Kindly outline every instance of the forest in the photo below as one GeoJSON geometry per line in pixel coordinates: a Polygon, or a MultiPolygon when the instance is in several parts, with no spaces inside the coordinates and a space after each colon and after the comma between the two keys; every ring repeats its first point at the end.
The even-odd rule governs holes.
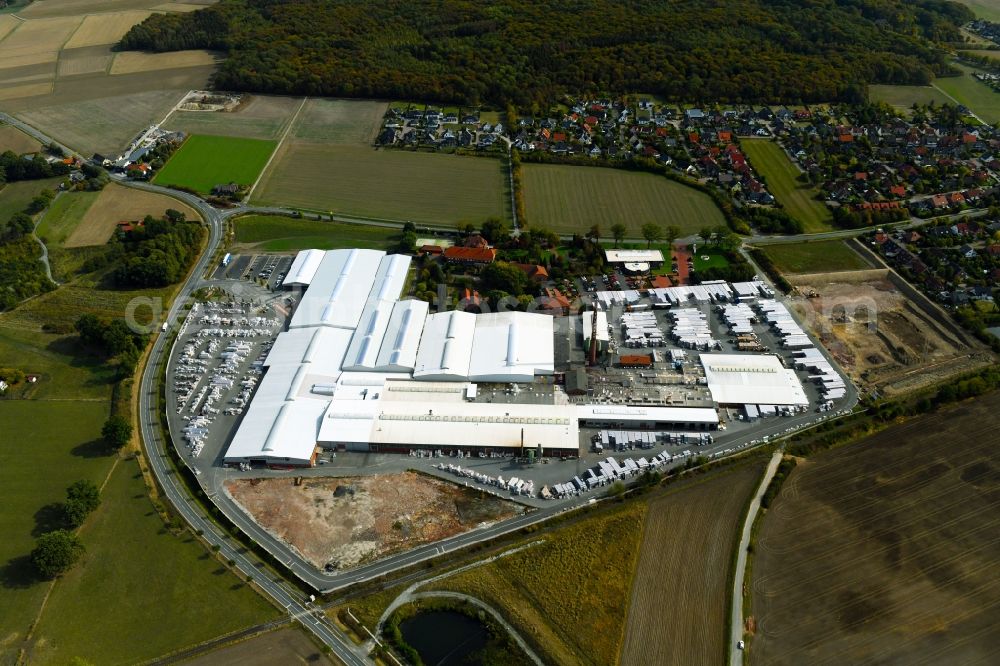
{"type": "Polygon", "coordinates": [[[113,254],[107,259],[118,266],[110,275],[116,287],[130,288],[163,287],[180,281],[199,252],[205,230],[199,222],[186,221],[183,214],[170,209],[165,219],[156,219],[147,215],[142,225],[128,232],[119,232],[119,237],[113,241],[113,254]]]}
{"type": "Polygon", "coordinates": [[[230,55],[216,73],[214,83],[218,89],[289,94],[424,100],[471,105],[512,103],[526,110],[538,104],[541,108],[565,95],[609,95],[639,92],[689,102],[772,102],[862,101],[868,83],[922,85],[951,70],[938,43],[961,41],[958,26],[974,18],[965,6],[946,0],[679,0],[652,2],[637,0],[501,0],[477,3],[460,0],[225,0],[192,13],[156,14],[130,30],[116,48],[159,52],[199,48],[222,50],[230,55]]]}

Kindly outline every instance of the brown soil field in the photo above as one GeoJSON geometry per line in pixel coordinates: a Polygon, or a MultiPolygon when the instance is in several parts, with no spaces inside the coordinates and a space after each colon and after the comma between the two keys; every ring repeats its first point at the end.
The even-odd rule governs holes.
{"type": "Polygon", "coordinates": [[[525,507],[444,481],[412,472],[398,474],[322,479],[305,478],[297,487],[291,479],[260,479],[229,481],[225,489],[258,523],[294,548],[315,566],[322,567],[329,563],[344,569],[420,545],[443,539],[469,530],[484,522],[497,522],[524,513],[525,507]],[[336,497],[337,488],[353,490],[336,497]]]}
{"type": "Polygon", "coordinates": [[[53,84],[50,82],[43,82],[39,83],[28,83],[17,85],[0,84],[0,100],[15,99],[29,97],[34,97],[50,93],[53,89],[53,84]]]}
{"type": "Polygon", "coordinates": [[[757,629],[748,649],[751,664],[948,664],[997,663],[997,627],[1000,621],[1000,485],[1000,393],[995,392],[888,429],[855,444],[817,455],[794,470],[760,525],[752,576],[752,611],[757,629]]]}
{"type": "Polygon", "coordinates": [[[132,10],[112,13],[87,15],[80,26],[64,46],[67,49],[116,43],[131,27],[141,22],[151,15],[151,11],[137,10],[132,10]]]}
{"type": "Polygon", "coordinates": [[[180,201],[164,195],[132,189],[112,183],[107,185],[87,211],[83,218],[63,244],[67,248],[102,245],[109,240],[118,222],[142,219],[145,215],[162,216],[166,209],[171,208],[185,213],[189,219],[201,219],[196,211],[180,201]]]}
{"type": "Polygon", "coordinates": [[[187,666],[270,666],[274,664],[319,664],[331,666],[334,662],[324,655],[302,630],[283,628],[213,651],[207,654],[184,662],[187,666]]]}
{"type": "Polygon", "coordinates": [[[41,144],[30,136],[11,126],[5,125],[0,125],[0,152],[10,150],[19,154],[34,152],[40,149],[41,144]]]}
{"type": "MultiPolygon", "coordinates": [[[[130,94],[110,95],[94,99],[85,98],[72,103],[36,104],[13,113],[21,119],[43,130],[58,140],[86,155],[96,153],[117,155],[138,132],[154,122],[159,122],[187,90],[175,88],[165,88],[158,90],[130,94]]],[[[97,78],[83,77],[72,80],[74,86],[93,86],[97,80],[102,88],[105,82],[115,82],[120,78],[101,75],[97,78]]],[[[70,82],[59,82],[58,87],[70,82]]],[[[146,88],[151,85],[147,79],[146,88]]]]}
{"type": "Polygon", "coordinates": [[[797,287],[798,294],[792,298],[792,305],[810,328],[858,385],[870,389],[878,389],[890,394],[898,394],[937,382],[943,377],[973,369],[989,361],[978,348],[969,347],[938,323],[948,317],[944,312],[929,313],[898,289],[884,269],[792,276],[788,280],[797,287]]]}
{"type": "Polygon", "coordinates": [[[728,575],[749,498],[760,480],[764,464],[753,462],[650,502],[637,570],[633,584],[625,636],[620,662],[623,666],[657,664],[675,664],[687,666],[722,664],[725,659],[727,605],[729,580],[728,575]]]}
{"type": "Polygon", "coordinates": [[[191,50],[168,53],[153,54],[138,52],[121,52],[116,55],[110,70],[111,75],[129,74],[192,67],[213,66],[221,60],[217,54],[201,50],[191,50]]]}

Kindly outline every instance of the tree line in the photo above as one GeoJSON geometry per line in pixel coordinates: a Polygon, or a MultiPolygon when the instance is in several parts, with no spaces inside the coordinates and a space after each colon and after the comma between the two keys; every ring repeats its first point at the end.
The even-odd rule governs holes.
{"type": "Polygon", "coordinates": [[[0,225],[0,311],[9,310],[25,299],[51,290],[56,287],[46,274],[44,265],[40,262],[41,248],[32,235],[35,224],[34,216],[45,210],[56,194],[50,190],[43,190],[32,199],[23,211],[12,215],[6,222],[0,225]]]}
{"type": "Polygon", "coordinates": [[[778,102],[863,101],[868,83],[927,85],[933,77],[954,72],[936,43],[961,41],[959,26],[973,19],[972,12],[958,3],[935,0],[695,0],[682,3],[635,3],[596,0],[571,6],[552,0],[501,0],[489,3],[469,3],[456,0],[391,0],[375,3],[346,0],[226,0],[193,13],[157,14],[129,30],[117,47],[161,52],[200,48],[223,50],[230,55],[216,73],[214,84],[221,89],[289,94],[423,100],[472,105],[488,103],[502,109],[509,102],[522,108],[550,103],[565,94],[621,94],[640,91],[682,101],[778,102]]]}
{"type": "Polygon", "coordinates": [[[110,275],[116,286],[134,288],[163,287],[180,281],[199,252],[204,230],[199,222],[186,220],[183,213],[169,208],[164,219],[156,219],[148,215],[141,224],[129,231],[120,232],[114,242],[114,250],[105,260],[119,265],[110,275]]]}

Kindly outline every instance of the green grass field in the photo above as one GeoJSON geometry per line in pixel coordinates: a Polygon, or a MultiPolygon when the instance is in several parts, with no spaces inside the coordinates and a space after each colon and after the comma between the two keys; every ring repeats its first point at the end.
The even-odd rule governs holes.
{"type": "Polygon", "coordinates": [[[1000,93],[996,92],[985,84],[973,78],[971,74],[977,70],[957,63],[951,63],[963,73],[960,77],[936,78],[934,85],[971,110],[986,122],[992,124],[1000,121],[1000,93]]]}
{"type": "Polygon", "coordinates": [[[870,85],[868,89],[869,97],[872,101],[884,102],[900,110],[910,110],[914,103],[925,105],[932,102],[939,106],[950,102],[947,96],[933,86],[874,85],[870,85]]]}
{"type": "Polygon", "coordinates": [[[59,194],[43,215],[37,227],[36,232],[46,243],[51,248],[55,246],[61,246],[81,221],[88,210],[100,194],[99,192],[69,192],[59,194]]]}
{"type": "Polygon", "coordinates": [[[526,213],[529,226],[542,227],[562,234],[583,233],[596,223],[606,234],[612,224],[621,223],[627,227],[627,237],[641,238],[640,228],[647,223],[655,223],[661,226],[674,225],[680,227],[682,236],[694,235],[701,228],[727,224],[721,212],[711,199],[704,193],[657,175],[613,169],[564,165],[524,164],[523,169],[523,185],[526,213]]]}
{"type": "Polygon", "coordinates": [[[705,270],[711,268],[724,268],[730,264],[722,253],[716,250],[700,250],[696,254],[692,254],[693,263],[695,271],[705,270]]]}
{"type": "Polygon", "coordinates": [[[63,178],[51,178],[43,180],[20,181],[0,186],[0,223],[4,223],[13,215],[23,211],[30,201],[44,189],[56,189],[63,178]]]}
{"type": "Polygon", "coordinates": [[[802,184],[797,179],[800,172],[777,144],[769,140],[748,140],[741,140],[741,146],[753,166],[766,180],[767,188],[790,215],[803,223],[804,233],[815,233],[831,230],[832,214],[824,204],[814,198],[818,191],[815,187],[802,184]]]}
{"type": "Polygon", "coordinates": [[[105,489],[105,504],[84,528],[81,537],[89,551],[80,565],[60,580],[52,593],[35,634],[36,653],[33,663],[67,664],[73,657],[81,657],[94,664],[129,664],[142,662],[278,616],[278,611],[230,573],[191,536],[178,537],[164,529],[163,523],[150,502],[136,462],[121,461],[105,489]],[[95,632],[95,621],[99,621],[101,629],[95,632]]]}
{"type": "Polygon", "coordinates": [[[996,22],[1000,22],[1000,5],[994,0],[960,0],[958,1],[972,9],[976,16],[980,18],[996,22]]]}
{"type": "Polygon", "coordinates": [[[477,224],[492,216],[507,218],[506,172],[500,160],[452,155],[407,152],[400,150],[376,150],[368,146],[327,144],[293,141],[284,144],[253,195],[254,203],[291,206],[364,218],[415,222],[447,226],[469,223],[477,224]]]}
{"type": "MultiPolygon", "coordinates": [[[[0,646],[0,662],[8,663],[8,637],[15,636],[22,638],[38,611],[46,585],[36,582],[27,558],[36,538],[52,520],[53,510],[46,508],[65,499],[65,488],[78,479],[88,479],[100,485],[112,464],[110,457],[94,455],[96,441],[110,408],[110,389],[106,383],[103,387],[104,399],[45,401],[0,399],[0,485],[3,489],[3,509],[0,513],[0,528],[4,536],[0,543],[0,631],[5,640],[0,646]]],[[[39,366],[24,361],[0,337],[0,366],[12,364],[30,371],[39,366]]],[[[59,373],[43,378],[45,382],[65,381],[68,377],[59,373]]]]}
{"type": "Polygon", "coordinates": [[[203,135],[194,135],[189,137],[154,178],[156,184],[188,187],[202,193],[209,193],[215,185],[233,183],[246,186],[252,185],[263,169],[276,146],[276,141],[203,135]]]}
{"type": "Polygon", "coordinates": [[[861,256],[842,241],[836,240],[775,245],[765,245],[761,246],[764,251],[772,260],[780,271],[787,273],[817,273],[868,269],[872,267],[861,256]]]}
{"type": "Polygon", "coordinates": [[[385,250],[398,241],[400,234],[396,229],[303,219],[295,219],[279,216],[251,215],[239,218],[234,222],[235,242],[260,252],[279,252],[315,248],[319,249],[362,248],[385,250]]]}

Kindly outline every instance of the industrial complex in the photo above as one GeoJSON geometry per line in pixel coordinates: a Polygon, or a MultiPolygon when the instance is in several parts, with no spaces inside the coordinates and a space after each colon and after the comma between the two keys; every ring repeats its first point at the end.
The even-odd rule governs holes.
{"type": "MultiPolygon", "coordinates": [[[[763,283],[719,283],[636,292],[595,292],[591,310],[569,317],[514,311],[491,313],[448,311],[432,313],[424,300],[401,299],[412,259],[369,249],[300,251],[288,269],[284,287],[303,291],[287,321],[256,361],[258,377],[248,383],[246,407],[224,454],[226,464],[311,467],[323,451],[454,452],[484,456],[522,455],[567,457],[609,441],[608,432],[651,433],[636,440],[656,442],[656,433],[713,433],[735,422],[828,407],[843,391],[843,381],[763,283]],[[764,345],[756,335],[766,329],[774,342],[764,345]],[[747,348],[781,353],[740,352],[747,348]]],[[[630,263],[653,263],[655,256],[621,256],[630,263]]]]}

